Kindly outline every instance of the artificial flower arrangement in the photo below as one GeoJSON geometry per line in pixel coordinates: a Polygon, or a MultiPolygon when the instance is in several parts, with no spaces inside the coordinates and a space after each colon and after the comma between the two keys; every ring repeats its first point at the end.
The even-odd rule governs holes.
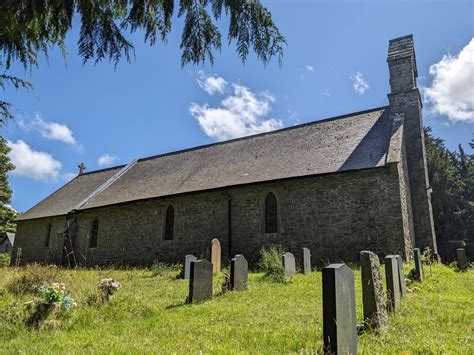
{"type": "Polygon", "coordinates": [[[104,278],[99,282],[98,287],[99,291],[104,302],[110,300],[118,289],[121,288],[121,284],[117,281],[115,279],[109,278],[104,278]]]}

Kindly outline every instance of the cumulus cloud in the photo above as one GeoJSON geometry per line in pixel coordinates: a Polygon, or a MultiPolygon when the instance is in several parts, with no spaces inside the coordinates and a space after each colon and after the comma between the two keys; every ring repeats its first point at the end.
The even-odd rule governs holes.
{"type": "Polygon", "coordinates": [[[424,97],[427,102],[434,113],[447,116],[450,121],[455,122],[474,122],[474,37],[455,57],[449,54],[443,56],[439,62],[430,66],[429,72],[433,79],[431,87],[423,88],[424,97]]]}
{"type": "Polygon", "coordinates": [[[57,161],[51,154],[44,152],[34,150],[26,143],[22,140],[18,140],[15,142],[8,141],[7,143],[11,149],[9,156],[12,162],[16,167],[12,172],[13,175],[24,176],[40,181],[53,181],[58,178],[62,166],[61,162],[57,161]]]}
{"type": "Polygon", "coordinates": [[[227,85],[227,81],[221,77],[214,75],[206,75],[203,71],[199,71],[197,80],[200,87],[204,90],[209,94],[212,95],[215,93],[223,94],[227,85]]]}
{"type": "Polygon", "coordinates": [[[308,65],[305,66],[305,70],[308,72],[312,72],[314,71],[314,67],[313,66],[308,64],[308,65]]]}
{"type": "Polygon", "coordinates": [[[102,154],[104,155],[100,156],[97,162],[97,164],[101,167],[107,167],[111,166],[117,161],[117,157],[113,155],[109,154],[102,154]]]}
{"type": "Polygon", "coordinates": [[[369,88],[369,84],[368,83],[364,78],[362,73],[360,72],[354,72],[350,77],[350,78],[353,82],[353,88],[359,95],[363,95],[369,88]]]}
{"type": "Polygon", "coordinates": [[[248,88],[239,84],[232,84],[232,94],[222,100],[217,107],[212,107],[207,104],[200,105],[192,103],[189,110],[191,114],[198,122],[201,128],[206,135],[217,140],[225,140],[244,136],[274,130],[283,127],[282,121],[276,119],[267,117],[271,110],[271,104],[275,103],[275,98],[267,92],[254,93],[248,88]]]}
{"type": "Polygon", "coordinates": [[[44,120],[38,112],[31,121],[27,122],[26,120],[22,119],[19,120],[19,126],[24,129],[28,130],[32,129],[39,132],[43,138],[51,140],[59,141],[64,143],[73,145],[77,145],[76,139],[74,137],[72,130],[66,125],[61,123],[48,121],[44,120]]]}

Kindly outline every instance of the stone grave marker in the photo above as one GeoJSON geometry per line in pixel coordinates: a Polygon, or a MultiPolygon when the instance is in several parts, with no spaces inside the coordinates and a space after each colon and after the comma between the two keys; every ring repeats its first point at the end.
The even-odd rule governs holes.
{"type": "Polygon", "coordinates": [[[382,329],[386,327],[388,321],[388,317],[381,273],[380,268],[380,264],[378,256],[374,253],[369,251],[362,251],[360,255],[363,302],[364,324],[368,327],[378,329],[382,329]]]}
{"type": "Polygon", "coordinates": [[[309,274],[311,271],[311,253],[309,249],[305,247],[302,248],[303,262],[303,273],[305,274],[309,274]]]}
{"type": "Polygon", "coordinates": [[[288,252],[285,252],[282,256],[283,263],[285,274],[290,277],[291,277],[296,273],[296,269],[295,258],[293,254],[288,252]]]}
{"type": "Polygon", "coordinates": [[[212,298],[213,288],[213,264],[206,260],[199,260],[191,262],[191,268],[189,288],[189,295],[188,300],[193,303],[196,302],[201,302],[212,298]]]}
{"type": "Polygon", "coordinates": [[[242,254],[237,254],[231,261],[230,279],[231,285],[231,290],[240,291],[247,289],[248,273],[248,262],[242,254]]]}
{"type": "Polygon", "coordinates": [[[387,255],[385,258],[385,272],[386,276],[387,296],[387,307],[389,311],[395,312],[399,311],[400,307],[400,293],[398,261],[397,260],[396,255],[387,255]]]}
{"type": "Polygon", "coordinates": [[[221,270],[221,246],[220,242],[217,238],[213,238],[211,242],[211,262],[213,265],[213,272],[220,272],[221,270]]]}
{"type": "Polygon", "coordinates": [[[463,270],[467,268],[468,267],[468,263],[466,253],[464,248],[459,248],[456,250],[457,256],[457,263],[458,269],[463,270]]]}
{"type": "Polygon", "coordinates": [[[346,264],[332,264],[322,269],[323,297],[323,331],[324,353],[345,354],[357,354],[357,340],[356,317],[354,275],[351,269],[346,264]]]}
{"type": "Polygon", "coordinates": [[[193,255],[186,255],[184,259],[184,263],[183,268],[184,266],[183,274],[183,278],[185,279],[189,279],[190,277],[191,262],[196,261],[197,261],[197,257],[193,255]]]}
{"type": "Polygon", "coordinates": [[[414,259],[415,265],[416,279],[419,281],[423,281],[424,277],[423,270],[421,255],[420,250],[419,248],[414,248],[414,259]]]}
{"type": "Polygon", "coordinates": [[[402,298],[406,296],[407,291],[406,288],[406,284],[404,272],[403,267],[403,261],[400,255],[396,255],[396,256],[398,267],[399,278],[400,294],[402,298]]]}

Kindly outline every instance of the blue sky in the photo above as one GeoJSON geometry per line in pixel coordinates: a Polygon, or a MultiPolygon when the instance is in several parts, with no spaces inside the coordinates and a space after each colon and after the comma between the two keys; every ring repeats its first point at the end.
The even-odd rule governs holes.
{"type": "MultiPolygon", "coordinates": [[[[4,98],[14,104],[18,120],[1,129],[13,149],[12,157],[20,168],[9,177],[14,193],[12,207],[24,212],[77,174],[79,162],[84,162],[88,171],[128,162],[134,158],[158,154],[270,129],[297,124],[386,105],[389,88],[386,54],[389,39],[413,32],[419,73],[418,86],[423,88],[425,99],[424,122],[453,149],[461,142],[465,148],[473,137],[474,125],[474,40],[474,6],[472,1],[329,1],[263,0],[288,42],[281,68],[276,61],[265,67],[252,56],[243,66],[231,46],[224,45],[221,53],[217,54],[214,65],[180,67],[180,47],[181,21],[177,18],[167,45],[146,46],[139,34],[130,36],[136,47],[136,59],[130,64],[122,61],[116,69],[109,63],[83,65],[77,54],[77,26],[67,40],[69,56],[64,60],[57,50],[47,60],[42,57],[39,68],[26,73],[21,67],[14,67],[12,73],[25,77],[34,84],[34,93],[8,89],[4,98]]],[[[224,18],[222,24],[224,32],[227,23],[224,18]]]]}

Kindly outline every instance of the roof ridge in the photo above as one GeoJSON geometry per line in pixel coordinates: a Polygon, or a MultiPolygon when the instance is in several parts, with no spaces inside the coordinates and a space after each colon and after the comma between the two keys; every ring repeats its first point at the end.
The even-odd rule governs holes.
{"type": "MultiPolygon", "coordinates": [[[[169,152],[154,155],[142,158],[137,158],[137,162],[140,162],[153,159],[174,155],[197,150],[203,149],[215,146],[229,144],[238,141],[240,141],[262,136],[276,134],[281,132],[300,128],[312,125],[315,125],[340,119],[349,118],[353,116],[360,115],[366,113],[374,112],[380,110],[385,109],[389,106],[385,105],[386,106],[382,106],[374,108],[350,113],[331,117],[319,120],[312,121],[292,126],[279,129],[246,136],[223,141],[206,144],[169,152]]],[[[91,174],[108,170],[119,168],[125,165],[120,165],[112,167],[104,169],[92,171],[83,174],[81,175],[91,174]]]]}
{"type": "Polygon", "coordinates": [[[118,179],[134,166],[137,162],[139,158],[134,158],[130,163],[125,166],[106,181],[95,190],[89,195],[76,205],[71,211],[74,211],[79,209],[82,207],[97,195],[104,191],[106,189],[110,186],[118,179]]]}

